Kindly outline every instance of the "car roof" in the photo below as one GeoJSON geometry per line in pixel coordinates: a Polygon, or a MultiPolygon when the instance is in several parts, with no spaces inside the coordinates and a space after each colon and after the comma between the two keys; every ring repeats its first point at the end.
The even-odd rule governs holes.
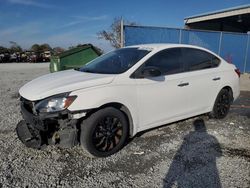
{"type": "Polygon", "coordinates": [[[181,44],[167,43],[153,43],[151,44],[142,44],[138,45],[128,46],[126,47],[131,47],[146,48],[151,48],[157,50],[165,49],[167,48],[182,47],[186,47],[200,49],[204,50],[209,51],[209,50],[198,46],[185,44],[181,44]]]}

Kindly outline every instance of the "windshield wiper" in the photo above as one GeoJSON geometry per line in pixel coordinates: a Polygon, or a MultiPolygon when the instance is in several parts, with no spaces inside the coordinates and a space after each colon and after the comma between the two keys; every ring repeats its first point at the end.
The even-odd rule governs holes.
{"type": "Polygon", "coordinates": [[[96,73],[92,71],[87,69],[83,69],[80,71],[90,73],[96,73]]]}

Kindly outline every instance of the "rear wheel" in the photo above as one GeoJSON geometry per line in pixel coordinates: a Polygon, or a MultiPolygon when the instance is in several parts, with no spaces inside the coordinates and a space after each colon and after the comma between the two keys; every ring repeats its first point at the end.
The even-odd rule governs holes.
{"type": "Polygon", "coordinates": [[[222,89],[219,93],[216,99],[211,116],[217,119],[221,119],[225,118],[229,111],[231,102],[231,96],[230,92],[226,89],[222,89]]]}
{"type": "Polygon", "coordinates": [[[113,154],[122,148],[124,145],[128,135],[128,124],[125,116],[122,112],[117,109],[111,107],[107,107],[96,112],[82,122],[81,127],[81,134],[80,138],[81,144],[86,151],[90,154],[97,157],[105,157],[113,154]]]}

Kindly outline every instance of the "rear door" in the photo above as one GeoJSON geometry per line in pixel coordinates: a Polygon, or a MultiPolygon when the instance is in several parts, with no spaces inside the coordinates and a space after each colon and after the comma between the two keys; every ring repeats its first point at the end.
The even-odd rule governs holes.
{"type": "Polygon", "coordinates": [[[199,49],[191,48],[182,48],[182,55],[184,66],[185,73],[182,75],[189,84],[188,91],[187,90],[188,98],[188,110],[191,116],[192,115],[207,112],[211,110],[211,106],[213,106],[214,100],[217,94],[218,88],[220,84],[220,74],[217,68],[220,62],[218,58],[211,54],[205,51],[199,49]]]}

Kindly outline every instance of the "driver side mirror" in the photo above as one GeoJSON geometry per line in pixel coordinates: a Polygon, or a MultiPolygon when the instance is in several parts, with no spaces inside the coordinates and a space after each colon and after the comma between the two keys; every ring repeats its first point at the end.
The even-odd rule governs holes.
{"type": "Polygon", "coordinates": [[[162,74],[159,68],[152,66],[146,66],[148,67],[144,67],[141,72],[141,76],[142,78],[153,77],[161,76],[162,74]]]}

